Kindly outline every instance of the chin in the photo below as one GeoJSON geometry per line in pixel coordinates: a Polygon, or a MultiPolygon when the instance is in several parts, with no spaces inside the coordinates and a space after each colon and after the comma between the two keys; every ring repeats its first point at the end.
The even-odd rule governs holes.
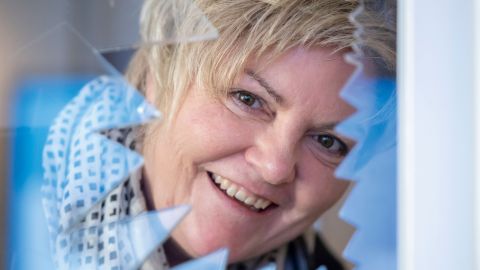
{"type": "Polygon", "coordinates": [[[181,224],[172,234],[175,241],[183,248],[186,253],[195,258],[207,255],[222,248],[228,248],[229,252],[228,263],[233,263],[246,260],[259,255],[262,254],[265,247],[262,247],[261,243],[257,243],[255,237],[244,237],[242,232],[238,232],[237,230],[229,229],[222,226],[216,226],[215,224],[203,223],[209,225],[199,225],[187,217],[181,224]]]}

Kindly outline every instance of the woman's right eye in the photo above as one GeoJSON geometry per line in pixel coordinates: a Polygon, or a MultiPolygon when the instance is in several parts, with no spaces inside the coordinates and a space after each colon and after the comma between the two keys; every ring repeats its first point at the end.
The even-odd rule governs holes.
{"type": "Polygon", "coordinates": [[[254,94],[244,90],[238,90],[231,93],[232,96],[239,105],[245,106],[249,109],[257,110],[261,109],[264,105],[262,100],[254,94]]]}
{"type": "Polygon", "coordinates": [[[249,91],[239,88],[232,88],[228,93],[228,102],[230,110],[238,114],[241,114],[250,118],[256,119],[264,121],[269,121],[276,115],[270,108],[265,100],[261,97],[249,91]]]}

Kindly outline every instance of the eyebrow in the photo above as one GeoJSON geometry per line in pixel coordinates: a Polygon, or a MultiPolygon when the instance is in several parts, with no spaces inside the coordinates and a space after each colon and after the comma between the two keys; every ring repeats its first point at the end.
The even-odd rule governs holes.
{"type": "MultiPolygon", "coordinates": [[[[276,102],[280,104],[284,102],[284,98],[275,91],[269,84],[266,80],[252,70],[250,69],[246,69],[245,72],[246,74],[258,82],[276,102]]],[[[317,131],[321,131],[332,130],[332,132],[335,128],[341,121],[335,121],[333,122],[329,122],[320,124],[315,126],[313,129],[317,131]]]]}
{"type": "Polygon", "coordinates": [[[334,130],[336,126],[341,122],[337,121],[335,122],[329,122],[320,124],[315,126],[314,129],[315,130],[319,131],[330,130],[334,130]]]}
{"type": "Polygon", "coordinates": [[[269,84],[266,80],[252,70],[248,69],[247,68],[244,72],[252,78],[259,83],[276,102],[280,104],[284,102],[284,98],[275,91],[269,84]]]}

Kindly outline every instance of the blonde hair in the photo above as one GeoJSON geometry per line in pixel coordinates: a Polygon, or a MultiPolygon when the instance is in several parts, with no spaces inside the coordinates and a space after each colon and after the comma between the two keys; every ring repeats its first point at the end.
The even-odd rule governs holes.
{"type": "MultiPolygon", "coordinates": [[[[224,93],[231,87],[235,78],[245,67],[248,58],[263,55],[267,52],[273,58],[295,46],[311,47],[316,46],[332,48],[334,52],[350,49],[355,40],[354,33],[356,28],[349,19],[349,16],[359,3],[354,0],[205,0],[194,1],[209,20],[218,30],[220,36],[216,40],[197,42],[144,46],[138,50],[131,63],[127,73],[128,80],[141,91],[145,89],[148,77],[156,91],[156,104],[170,121],[178,108],[189,86],[195,84],[217,95],[224,93]]],[[[373,16],[367,16],[374,27],[364,45],[381,58],[389,69],[393,69],[395,61],[395,50],[392,46],[395,38],[395,30],[383,23],[381,19],[373,16]]],[[[159,11],[163,1],[155,0],[146,0],[142,11],[141,26],[142,37],[146,40],[154,40],[159,34],[160,29],[168,24],[159,11]]],[[[191,20],[187,20],[178,29],[183,30],[194,27],[191,20]]]]}

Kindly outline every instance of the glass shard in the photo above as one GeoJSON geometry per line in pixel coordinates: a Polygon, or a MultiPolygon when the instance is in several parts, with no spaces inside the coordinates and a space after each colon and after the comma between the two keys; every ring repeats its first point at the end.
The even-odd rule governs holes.
{"type": "Polygon", "coordinates": [[[173,268],[173,270],[211,270],[209,269],[216,270],[221,270],[226,269],[228,256],[228,249],[221,249],[210,254],[200,258],[187,262],[173,268]]]}
{"type": "Polygon", "coordinates": [[[83,0],[83,1],[69,1],[75,11],[76,11],[68,21],[75,29],[99,51],[110,51],[136,47],[142,44],[173,43],[189,42],[216,38],[218,35],[217,31],[193,1],[189,0],[150,0],[146,1],[134,0],[83,0]],[[139,31],[143,4],[145,9],[154,9],[154,12],[148,12],[158,18],[153,30],[147,27],[152,31],[151,35],[144,35],[143,39],[139,31]]]}

